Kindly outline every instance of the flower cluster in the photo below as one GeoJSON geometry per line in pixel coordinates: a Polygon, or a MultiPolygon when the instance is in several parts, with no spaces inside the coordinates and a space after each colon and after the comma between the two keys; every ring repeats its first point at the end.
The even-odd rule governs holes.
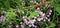
{"type": "Polygon", "coordinates": [[[37,26],[33,24],[37,21],[42,22],[40,21],[45,22],[47,21],[50,22],[51,18],[49,18],[52,13],[52,10],[50,8],[48,14],[44,13],[39,7],[36,9],[36,12],[39,12],[39,15],[35,16],[32,18],[31,19],[26,16],[23,16],[23,22],[20,23],[22,28],[24,28],[24,24],[30,26],[28,27],[32,27],[36,28],[37,26]]]}

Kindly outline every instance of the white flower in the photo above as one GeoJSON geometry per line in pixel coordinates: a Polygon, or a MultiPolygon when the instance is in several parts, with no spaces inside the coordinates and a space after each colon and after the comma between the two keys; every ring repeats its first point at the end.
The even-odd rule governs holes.
{"type": "Polygon", "coordinates": [[[36,27],[34,26],[36,25],[32,24],[33,27],[36,27]]]}
{"type": "Polygon", "coordinates": [[[37,17],[34,17],[35,20],[37,17]]]}
{"type": "Polygon", "coordinates": [[[38,4],[37,1],[36,4],[38,4]]]}
{"type": "Polygon", "coordinates": [[[47,7],[48,5],[49,4],[44,5],[47,7]]]}
{"type": "Polygon", "coordinates": [[[16,25],[16,28],[20,27],[17,25],[16,25]]]}
{"type": "Polygon", "coordinates": [[[51,13],[48,14],[51,15],[51,13]]]}
{"type": "Polygon", "coordinates": [[[33,23],[34,22],[37,20],[33,19],[33,23]]]}
{"type": "Polygon", "coordinates": [[[36,16],[39,17],[39,15],[36,16]]]}
{"type": "Polygon", "coordinates": [[[31,25],[28,26],[31,27],[31,25]]]}
{"type": "Polygon", "coordinates": [[[49,17],[49,15],[46,16],[49,17]]]}
{"type": "Polygon", "coordinates": [[[50,19],[47,20],[50,22],[50,19]]]}
{"type": "Polygon", "coordinates": [[[23,16],[23,19],[27,19],[27,16],[23,16]]]}
{"type": "Polygon", "coordinates": [[[48,19],[47,16],[46,19],[48,19]]]}
{"type": "Polygon", "coordinates": [[[1,16],[0,19],[0,23],[6,20],[7,19],[3,16],[1,16]]]}
{"type": "Polygon", "coordinates": [[[49,11],[52,12],[52,10],[49,11]]]}
{"type": "Polygon", "coordinates": [[[22,22],[19,23],[22,24],[22,22]]]}
{"type": "Polygon", "coordinates": [[[21,25],[22,28],[24,28],[24,25],[21,25]]]}
{"type": "Polygon", "coordinates": [[[32,25],[35,21],[36,20],[30,20],[30,22],[32,25]]]}
{"type": "Polygon", "coordinates": [[[34,3],[37,3],[35,0],[34,3]]]}
{"type": "Polygon", "coordinates": [[[38,10],[40,10],[39,6],[37,9],[38,10]]]}
{"type": "Polygon", "coordinates": [[[37,18],[37,21],[41,21],[41,19],[39,18],[37,18]]]}
{"type": "Polygon", "coordinates": [[[43,18],[39,18],[42,20],[43,20],[43,18]]]}
{"type": "Polygon", "coordinates": [[[33,0],[30,0],[30,2],[33,2],[33,0]]]}
{"type": "Polygon", "coordinates": [[[42,21],[47,21],[45,19],[42,21]]]}

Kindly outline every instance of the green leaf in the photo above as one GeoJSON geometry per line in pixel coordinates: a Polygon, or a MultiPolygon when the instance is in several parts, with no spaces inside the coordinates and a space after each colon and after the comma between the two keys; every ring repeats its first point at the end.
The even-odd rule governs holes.
{"type": "Polygon", "coordinates": [[[5,26],[7,22],[5,20],[3,23],[2,21],[2,27],[4,24],[5,26]]]}
{"type": "Polygon", "coordinates": [[[18,15],[16,14],[14,14],[16,13],[12,11],[14,10],[8,10],[7,17],[10,19],[14,18],[14,17],[18,15]]]}
{"type": "Polygon", "coordinates": [[[7,9],[11,8],[10,7],[10,4],[8,0],[4,0],[6,1],[3,1],[4,5],[6,8],[7,9]]]}
{"type": "Polygon", "coordinates": [[[47,27],[45,28],[49,28],[51,27],[47,27]]]}
{"type": "Polygon", "coordinates": [[[38,15],[40,13],[36,12],[32,12],[29,17],[29,18],[33,18],[31,17],[38,15]]]}
{"type": "Polygon", "coordinates": [[[49,27],[54,27],[57,26],[53,23],[51,23],[49,27]]]}
{"type": "Polygon", "coordinates": [[[58,7],[55,8],[58,13],[60,14],[60,8],[58,7]]]}

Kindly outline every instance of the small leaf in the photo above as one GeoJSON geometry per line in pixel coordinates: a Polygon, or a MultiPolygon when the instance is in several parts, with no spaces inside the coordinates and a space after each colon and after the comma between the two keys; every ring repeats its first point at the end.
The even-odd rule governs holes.
{"type": "Polygon", "coordinates": [[[60,14],[60,8],[58,7],[56,8],[55,8],[58,13],[60,14]]]}
{"type": "Polygon", "coordinates": [[[31,17],[38,15],[40,13],[36,12],[32,12],[29,17],[29,18],[33,18],[31,17]]]}
{"type": "Polygon", "coordinates": [[[45,28],[49,28],[51,27],[47,27],[45,28]]]}
{"type": "Polygon", "coordinates": [[[5,26],[7,22],[5,20],[3,23],[2,21],[2,27],[4,24],[5,26]]]}
{"type": "Polygon", "coordinates": [[[51,23],[49,27],[55,27],[56,26],[53,22],[52,25],[51,23]]]}

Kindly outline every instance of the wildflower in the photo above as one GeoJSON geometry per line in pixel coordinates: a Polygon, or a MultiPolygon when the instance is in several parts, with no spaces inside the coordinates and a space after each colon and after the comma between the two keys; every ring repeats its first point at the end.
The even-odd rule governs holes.
{"type": "Polygon", "coordinates": [[[39,11],[40,9],[38,6],[37,10],[39,11]]]}
{"type": "Polygon", "coordinates": [[[43,20],[43,18],[39,18],[42,20],[43,20]]]}
{"type": "Polygon", "coordinates": [[[0,19],[0,23],[4,21],[5,21],[6,18],[3,16],[1,16],[0,19]]]}
{"type": "Polygon", "coordinates": [[[34,23],[33,25],[32,23],[32,27],[35,27],[34,23]]]}
{"type": "Polygon", "coordinates": [[[52,10],[49,11],[52,12],[52,10]]]}
{"type": "Polygon", "coordinates": [[[34,20],[30,20],[30,22],[32,25],[35,21],[34,20]]]}
{"type": "Polygon", "coordinates": [[[19,23],[22,24],[22,22],[19,23]]]}
{"type": "Polygon", "coordinates": [[[35,0],[34,3],[37,3],[35,0]]]}
{"type": "Polygon", "coordinates": [[[46,16],[49,17],[49,15],[46,16]]]}
{"type": "Polygon", "coordinates": [[[42,21],[47,21],[45,19],[42,21]]]}
{"type": "Polygon", "coordinates": [[[31,25],[28,26],[31,27],[31,25]]]}
{"type": "Polygon", "coordinates": [[[22,28],[24,28],[24,25],[21,25],[22,28]]]}
{"type": "Polygon", "coordinates": [[[40,13],[41,17],[44,17],[45,15],[45,13],[41,12],[40,13]]]}
{"type": "MultiPolygon", "coordinates": [[[[37,17],[34,17],[35,20],[37,17]]],[[[38,16],[39,16],[39,15],[38,14],[38,16]]]]}
{"type": "Polygon", "coordinates": [[[37,21],[41,21],[41,19],[39,18],[37,18],[37,21]]]}
{"type": "Polygon", "coordinates": [[[46,19],[48,19],[47,16],[46,19]]]}
{"type": "Polygon", "coordinates": [[[51,13],[48,14],[51,15],[51,13]]]}
{"type": "Polygon", "coordinates": [[[16,28],[20,27],[17,25],[16,25],[16,28]]]}
{"type": "Polygon", "coordinates": [[[23,19],[27,19],[27,16],[23,16],[23,19]]]}
{"type": "Polygon", "coordinates": [[[50,19],[47,20],[50,22],[50,19]]]}

